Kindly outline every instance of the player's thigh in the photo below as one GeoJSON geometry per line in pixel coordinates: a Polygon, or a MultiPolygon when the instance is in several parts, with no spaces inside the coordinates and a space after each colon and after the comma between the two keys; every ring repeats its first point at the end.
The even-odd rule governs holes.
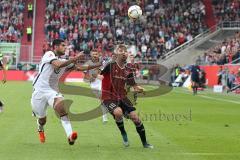
{"type": "Polygon", "coordinates": [[[134,107],[133,106],[131,102],[127,97],[126,100],[125,98],[122,102],[121,100],[121,105],[124,115],[125,118],[128,118],[132,120],[135,124],[140,123],[140,119],[137,113],[136,112],[136,108],[134,107]]]}
{"type": "Polygon", "coordinates": [[[118,102],[119,101],[109,100],[104,100],[103,103],[104,107],[106,107],[107,111],[111,113],[113,115],[118,117],[122,116],[123,113],[121,108],[119,107],[118,102]]]}
{"type": "Polygon", "coordinates": [[[47,113],[47,101],[44,95],[44,93],[36,91],[34,91],[32,95],[31,102],[32,107],[32,111],[34,115],[35,116],[39,118],[43,118],[46,117],[47,113]]]}
{"type": "Polygon", "coordinates": [[[98,79],[96,79],[93,83],[92,81],[90,85],[92,89],[101,90],[102,85],[102,81],[98,79]]]}
{"type": "Polygon", "coordinates": [[[100,92],[101,92],[102,88],[102,81],[100,80],[98,80],[98,84],[97,87],[100,92]]]}
{"type": "Polygon", "coordinates": [[[130,113],[136,110],[136,109],[128,98],[125,98],[120,101],[120,105],[119,105],[122,109],[123,113],[125,117],[128,117],[130,113]]]}
{"type": "Polygon", "coordinates": [[[99,82],[95,82],[94,84],[94,82],[90,84],[90,86],[93,92],[96,96],[98,98],[102,97],[101,96],[101,83],[99,82]]]}
{"type": "Polygon", "coordinates": [[[63,103],[64,98],[62,94],[53,90],[51,91],[49,91],[46,95],[46,97],[48,105],[52,107],[53,109],[57,104],[62,103],[63,103]]]}
{"type": "Polygon", "coordinates": [[[197,85],[196,84],[194,80],[191,80],[192,87],[193,86],[197,85]]]}
{"type": "Polygon", "coordinates": [[[196,79],[194,82],[193,80],[193,86],[196,87],[197,87],[199,83],[196,79]]]}
{"type": "Polygon", "coordinates": [[[93,93],[99,100],[101,97],[101,91],[95,88],[93,88],[91,87],[93,93]]]}

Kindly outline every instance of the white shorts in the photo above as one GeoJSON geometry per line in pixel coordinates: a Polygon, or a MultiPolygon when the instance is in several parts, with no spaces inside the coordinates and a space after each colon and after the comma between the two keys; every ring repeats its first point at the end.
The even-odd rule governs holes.
{"type": "Polygon", "coordinates": [[[98,79],[94,80],[96,81],[90,83],[90,86],[93,91],[93,92],[97,97],[98,98],[102,97],[101,96],[102,81],[98,79]]]}
{"type": "Polygon", "coordinates": [[[31,103],[32,107],[32,111],[35,117],[36,116],[38,118],[42,118],[46,117],[47,113],[47,106],[49,106],[53,108],[54,104],[54,103],[55,98],[62,98],[63,100],[63,96],[62,94],[57,92],[53,90],[49,90],[44,92],[35,90],[32,94],[31,103]]]}

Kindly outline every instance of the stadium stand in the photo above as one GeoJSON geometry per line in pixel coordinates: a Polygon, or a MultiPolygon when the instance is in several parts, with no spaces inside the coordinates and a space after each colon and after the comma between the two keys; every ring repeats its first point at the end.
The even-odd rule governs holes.
{"type": "Polygon", "coordinates": [[[0,0],[0,42],[20,42],[22,36],[24,31],[23,30],[23,13],[25,5],[23,1],[24,0],[0,0]]]}
{"type": "Polygon", "coordinates": [[[239,57],[240,59],[240,34],[239,32],[235,32],[237,33],[232,37],[228,39],[225,39],[223,42],[216,46],[206,51],[203,56],[199,56],[197,60],[196,61],[197,64],[211,65],[215,64],[219,65],[223,65],[228,63],[232,63],[234,61],[235,63],[239,63],[240,62],[239,57]]]}
{"type": "Polygon", "coordinates": [[[84,50],[86,54],[93,48],[97,48],[105,54],[103,55],[110,55],[113,50],[113,44],[117,41],[124,41],[124,43],[135,45],[137,50],[134,54],[144,59],[150,57],[154,59],[163,57],[165,52],[169,51],[178,46],[191,39],[203,31],[206,27],[203,18],[205,14],[205,5],[200,1],[193,3],[187,0],[179,1],[151,1],[153,0],[142,1],[141,6],[145,14],[141,18],[139,21],[132,23],[127,17],[127,10],[131,3],[124,1],[110,1],[86,0],[71,0],[67,1],[61,0],[57,1],[51,0],[47,0],[47,5],[45,17],[45,32],[48,42],[50,42],[55,38],[63,38],[69,42],[70,54],[73,54],[77,51],[84,50]]]}
{"type": "Polygon", "coordinates": [[[213,7],[215,16],[219,22],[222,21],[239,21],[240,19],[240,11],[239,13],[240,7],[240,2],[237,0],[212,0],[213,7]]]}

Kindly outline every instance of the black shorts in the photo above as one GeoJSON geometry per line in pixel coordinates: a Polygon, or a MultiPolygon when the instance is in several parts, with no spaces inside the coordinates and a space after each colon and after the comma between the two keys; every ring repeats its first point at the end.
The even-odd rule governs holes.
{"type": "Polygon", "coordinates": [[[2,106],[4,105],[1,101],[0,99],[0,107],[4,107],[2,106]]]}
{"type": "Polygon", "coordinates": [[[191,80],[196,83],[199,83],[199,77],[197,76],[191,76],[191,80]]]}
{"type": "Polygon", "coordinates": [[[113,111],[118,107],[120,107],[122,110],[125,117],[129,117],[128,116],[131,112],[136,110],[136,109],[128,98],[124,98],[124,99],[116,101],[117,100],[104,100],[103,103],[104,105],[111,114],[113,115],[113,111]]]}

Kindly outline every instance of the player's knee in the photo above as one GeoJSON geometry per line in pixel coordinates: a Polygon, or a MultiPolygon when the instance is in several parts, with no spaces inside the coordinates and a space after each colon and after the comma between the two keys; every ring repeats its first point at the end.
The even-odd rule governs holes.
{"type": "Polygon", "coordinates": [[[60,102],[55,104],[54,108],[56,112],[57,112],[60,117],[61,117],[67,114],[66,110],[65,110],[63,101],[60,102]]]}
{"type": "Polygon", "coordinates": [[[41,125],[45,125],[46,123],[46,117],[44,118],[40,118],[38,121],[39,124],[41,125]]]}
{"type": "Polygon", "coordinates": [[[132,120],[135,125],[139,125],[141,122],[141,120],[137,117],[138,118],[133,118],[132,120]]]}
{"type": "Polygon", "coordinates": [[[64,104],[63,99],[59,98],[55,98],[54,101],[53,106],[54,108],[60,106],[64,106],[64,104]]]}
{"type": "Polygon", "coordinates": [[[138,120],[133,121],[136,127],[137,126],[138,126],[142,124],[141,120],[140,119],[136,119],[138,120]]]}
{"type": "Polygon", "coordinates": [[[130,113],[130,118],[133,122],[136,126],[137,125],[141,123],[141,121],[137,114],[133,113],[131,115],[130,113]]]}
{"type": "Polygon", "coordinates": [[[120,108],[116,108],[113,113],[116,119],[118,119],[122,118],[123,114],[122,110],[120,108]]]}
{"type": "Polygon", "coordinates": [[[54,110],[58,113],[58,115],[61,117],[67,115],[67,113],[63,107],[58,107],[60,108],[54,110]]]}

